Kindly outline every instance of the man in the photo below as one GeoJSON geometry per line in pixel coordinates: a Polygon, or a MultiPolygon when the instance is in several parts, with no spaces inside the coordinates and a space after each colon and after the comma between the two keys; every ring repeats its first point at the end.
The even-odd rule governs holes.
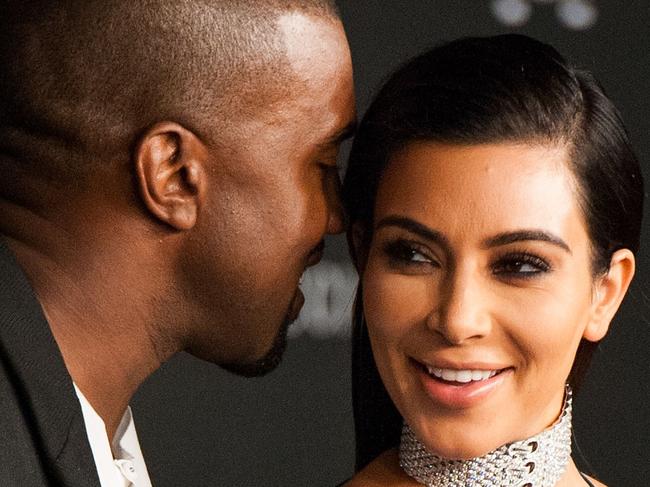
{"type": "Polygon", "coordinates": [[[349,49],[332,1],[322,0],[150,0],[5,1],[0,9],[0,233],[0,410],[0,486],[63,485],[69,486],[150,485],[127,403],[145,378],[181,349],[240,374],[261,375],[276,366],[283,351],[287,325],[296,318],[304,300],[297,285],[305,268],[320,261],[324,234],[343,230],[338,200],[337,150],[354,123],[354,100],[349,49]]]}

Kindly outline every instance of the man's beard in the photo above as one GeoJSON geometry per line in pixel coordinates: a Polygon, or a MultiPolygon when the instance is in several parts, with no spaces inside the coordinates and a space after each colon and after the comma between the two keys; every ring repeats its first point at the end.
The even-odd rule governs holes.
{"type": "Polygon", "coordinates": [[[286,315],[282,324],[275,337],[274,341],[269,350],[264,357],[249,363],[231,363],[221,364],[222,368],[237,375],[245,377],[260,377],[265,375],[277,368],[281,362],[282,358],[287,346],[287,341],[288,329],[292,322],[286,315]]]}

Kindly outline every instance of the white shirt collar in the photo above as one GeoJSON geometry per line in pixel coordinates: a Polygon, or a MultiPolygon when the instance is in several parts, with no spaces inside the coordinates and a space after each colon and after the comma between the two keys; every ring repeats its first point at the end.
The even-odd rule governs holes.
{"type": "Polygon", "coordinates": [[[127,407],[114,436],[113,441],[109,443],[104,422],[91,405],[78,387],[74,384],[75,390],[81,406],[87,433],[100,481],[101,487],[152,487],[140,447],[130,407],[127,407]]]}

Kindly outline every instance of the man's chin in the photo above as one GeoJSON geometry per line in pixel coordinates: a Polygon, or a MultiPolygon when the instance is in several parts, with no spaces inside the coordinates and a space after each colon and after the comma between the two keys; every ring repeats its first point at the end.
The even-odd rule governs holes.
{"type": "Polygon", "coordinates": [[[260,377],[269,373],[275,369],[280,365],[284,353],[287,347],[287,339],[288,329],[293,321],[287,316],[284,320],[282,325],[279,330],[271,347],[263,357],[257,360],[246,363],[233,363],[221,364],[222,368],[237,375],[245,377],[260,377]]]}

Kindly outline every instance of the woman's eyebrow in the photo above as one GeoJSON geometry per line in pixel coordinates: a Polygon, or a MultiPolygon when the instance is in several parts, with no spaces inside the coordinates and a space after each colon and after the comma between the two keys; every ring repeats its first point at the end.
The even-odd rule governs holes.
{"type": "Polygon", "coordinates": [[[561,248],[570,254],[573,254],[567,243],[559,237],[549,232],[542,230],[533,229],[527,230],[521,230],[501,233],[487,239],[483,243],[483,247],[489,248],[506,245],[517,242],[528,241],[540,241],[550,243],[561,248]]]}
{"type": "MultiPolygon", "coordinates": [[[[567,243],[559,237],[550,232],[535,229],[523,230],[500,233],[485,240],[481,245],[485,248],[489,248],[506,245],[517,242],[530,241],[540,241],[552,244],[571,254],[573,253],[567,243]]],[[[423,238],[437,243],[443,247],[450,248],[448,240],[443,234],[417,221],[410,218],[396,215],[391,215],[381,219],[375,226],[376,231],[381,228],[394,226],[406,230],[423,238]]]]}
{"type": "Polygon", "coordinates": [[[450,247],[448,240],[443,234],[436,230],[432,229],[421,223],[413,219],[407,217],[395,215],[391,215],[381,219],[375,226],[375,231],[383,227],[388,227],[392,226],[401,228],[419,236],[425,239],[436,243],[442,247],[449,249],[450,247]]]}

